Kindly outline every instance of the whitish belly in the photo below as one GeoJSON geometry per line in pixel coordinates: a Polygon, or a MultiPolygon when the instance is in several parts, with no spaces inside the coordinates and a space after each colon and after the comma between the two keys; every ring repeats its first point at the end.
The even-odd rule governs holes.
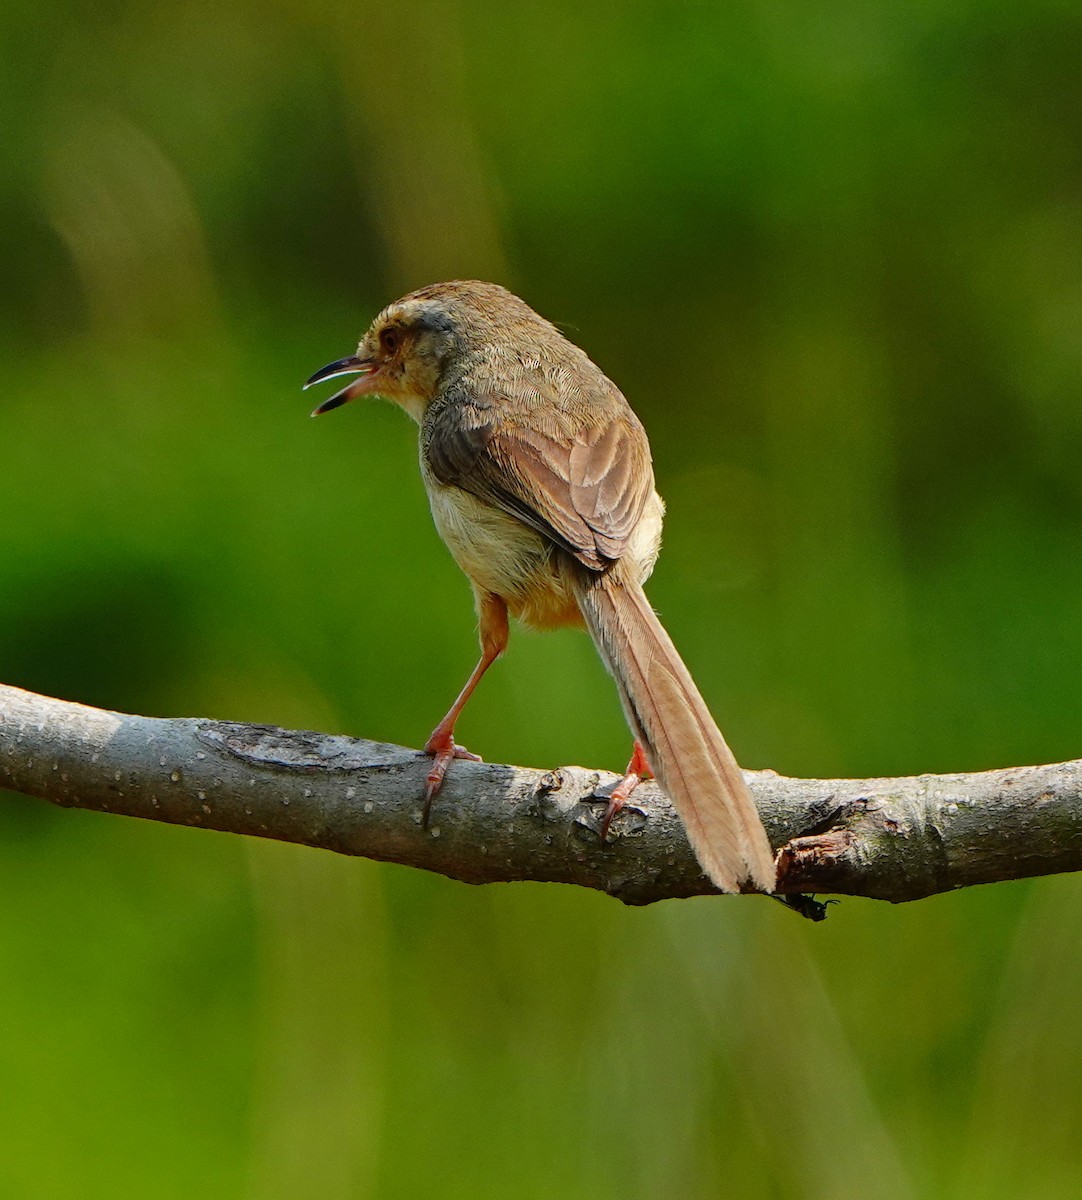
{"type": "MultiPolygon", "coordinates": [[[[456,561],[477,589],[502,597],[512,614],[537,629],[582,622],[564,557],[555,551],[553,544],[515,518],[460,489],[442,485],[425,472],[425,481],[435,525],[456,561]]],[[[658,553],[664,505],[656,492],[649,500],[629,542],[621,563],[641,584],[651,573],[658,553]]]]}
{"type": "Polygon", "coordinates": [[[465,572],[476,589],[502,597],[512,614],[531,626],[543,628],[582,621],[571,589],[550,542],[513,517],[479,500],[467,492],[426,479],[432,514],[437,528],[460,568],[465,572]]]}

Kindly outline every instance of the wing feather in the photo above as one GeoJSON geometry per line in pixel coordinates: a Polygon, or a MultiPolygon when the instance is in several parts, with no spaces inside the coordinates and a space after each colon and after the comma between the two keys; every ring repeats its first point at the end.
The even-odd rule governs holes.
{"type": "Polygon", "coordinates": [[[574,376],[566,370],[539,380],[540,364],[531,363],[529,377],[515,379],[515,388],[480,391],[464,386],[454,390],[425,416],[421,443],[429,468],[441,483],[457,486],[506,511],[574,555],[586,566],[600,572],[622,556],[654,486],[646,432],[620,393],[599,371],[591,389],[574,386],[574,376]]]}

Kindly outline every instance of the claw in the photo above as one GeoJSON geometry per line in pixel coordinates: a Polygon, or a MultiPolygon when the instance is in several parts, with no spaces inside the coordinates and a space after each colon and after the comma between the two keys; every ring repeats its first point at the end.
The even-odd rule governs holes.
{"type": "Polygon", "coordinates": [[[483,761],[481,757],[456,744],[452,741],[440,742],[431,739],[424,749],[433,756],[433,764],[427,776],[423,795],[422,818],[422,828],[428,830],[430,812],[433,801],[441,789],[448,768],[455,759],[461,759],[478,762],[483,761]]]}
{"type": "Polygon", "coordinates": [[[623,777],[608,795],[608,806],[600,824],[599,832],[601,843],[607,842],[609,829],[615,816],[626,806],[632,792],[640,781],[640,776],[628,774],[623,777]]]}
{"type": "Polygon", "coordinates": [[[609,829],[612,821],[616,815],[624,805],[624,801],[616,799],[610,795],[608,806],[600,825],[600,839],[602,843],[607,842],[609,829]]]}
{"type": "Polygon", "coordinates": [[[641,744],[636,739],[632,756],[625,774],[612,789],[608,796],[608,807],[600,825],[600,839],[602,843],[606,842],[612,821],[619,811],[625,806],[633,791],[644,778],[653,778],[652,771],[641,744]]]}

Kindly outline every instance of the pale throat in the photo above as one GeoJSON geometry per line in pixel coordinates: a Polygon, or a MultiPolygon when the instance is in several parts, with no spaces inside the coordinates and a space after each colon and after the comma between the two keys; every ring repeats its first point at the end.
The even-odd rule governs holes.
{"type": "Polygon", "coordinates": [[[372,393],[403,408],[419,425],[431,401],[430,397],[423,395],[401,377],[392,377],[377,381],[373,379],[372,393]]]}
{"type": "Polygon", "coordinates": [[[387,397],[403,408],[414,420],[418,425],[422,422],[425,412],[429,406],[430,400],[411,391],[404,391],[387,397]]]}
{"type": "Polygon", "coordinates": [[[417,423],[421,423],[438,387],[434,372],[427,368],[427,364],[420,364],[414,361],[402,366],[397,371],[378,383],[374,382],[373,391],[403,408],[417,423]]]}

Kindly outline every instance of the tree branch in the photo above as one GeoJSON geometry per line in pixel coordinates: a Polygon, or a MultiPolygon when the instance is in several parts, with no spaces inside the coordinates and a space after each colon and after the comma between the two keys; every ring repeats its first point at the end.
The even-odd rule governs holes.
{"type": "MultiPolygon", "coordinates": [[[[287,841],[427,869],[470,883],[522,880],[563,882],[598,889],[633,905],[711,892],[670,805],[654,784],[644,784],[613,824],[608,844],[599,842],[598,825],[606,804],[595,793],[617,779],[610,773],[569,766],[550,771],[460,761],[450,771],[427,832],[420,827],[420,798],[430,759],[416,750],[346,737],[203,719],[160,719],[112,713],[0,685],[0,784],[57,804],[287,841]]],[[[899,902],[975,884],[1068,871],[1082,868],[1082,760],[1068,763],[966,774],[863,780],[798,780],[764,771],[748,775],[773,845],[781,847],[779,891],[851,894],[899,902]]]]}

